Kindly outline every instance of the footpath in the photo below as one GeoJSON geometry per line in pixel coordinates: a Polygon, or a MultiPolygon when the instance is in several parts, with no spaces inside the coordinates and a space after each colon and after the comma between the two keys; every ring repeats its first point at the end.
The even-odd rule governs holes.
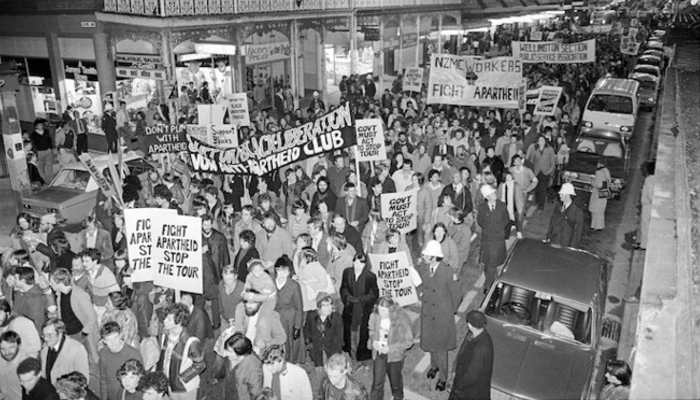
{"type": "Polygon", "coordinates": [[[665,88],[674,87],[664,93],[656,160],[657,184],[655,188],[650,227],[653,236],[644,255],[644,264],[636,325],[636,337],[632,353],[634,377],[629,398],[660,399],[688,399],[700,397],[700,382],[696,379],[700,357],[697,344],[699,307],[694,281],[698,271],[692,257],[692,228],[691,196],[697,197],[688,173],[698,170],[697,159],[689,158],[688,146],[697,147],[697,114],[700,109],[700,43],[684,39],[677,44],[666,77],[665,88]]]}

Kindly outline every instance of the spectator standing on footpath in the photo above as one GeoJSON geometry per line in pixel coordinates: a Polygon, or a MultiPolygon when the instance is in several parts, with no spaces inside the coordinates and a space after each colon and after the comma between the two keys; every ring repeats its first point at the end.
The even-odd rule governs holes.
{"type": "Polygon", "coordinates": [[[37,153],[37,166],[40,173],[46,182],[50,182],[53,178],[54,152],[54,143],[49,131],[45,128],[46,120],[36,120],[34,123],[34,131],[31,133],[30,138],[37,153]]]}
{"type": "Polygon", "coordinates": [[[571,183],[564,183],[559,191],[559,195],[562,205],[556,207],[550,221],[549,229],[547,235],[547,240],[555,244],[568,247],[579,248],[583,226],[583,212],[573,201],[573,196],[576,195],[574,187],[571,183]]]}
{"type": "Polygon", "coordinates": [[[449,400],[478,399],[490,399],[491,381],[493,369],[494,351],[492,339],[485,327],[487,320],[484,314],[476,310],[472,310],[466,316],[468,332],[455,359],[455,375],[449,400]]]}

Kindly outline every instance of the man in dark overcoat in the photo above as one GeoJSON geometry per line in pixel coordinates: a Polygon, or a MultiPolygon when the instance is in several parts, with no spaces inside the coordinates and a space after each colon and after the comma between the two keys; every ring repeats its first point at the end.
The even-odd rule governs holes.
{"type": "Polygon", "coordinates": [[[487,321],[484,314],[476,310],[472,310],[466,316],[468,331],[455,360],[455,375],[449,400],[480,399],[490,399],[491,382],[493,367],[494,350],[492,339],[485,327],[487,321]]]}
{"type": "Polygon", "coordinates": [[[573,201],[573,196],[575,196],[575,191],[574,186],[570,183],[563,183],[559,192],[559,196],[562,203],[560,207],[555,207],[550,223],[547,238],[552,243],[568,247],[579,248],[581,236],[583,228],[583,212],[573,201]]]}
{"type": "Polygon", "coordinates": [[[491,185],[483,185],[480,190],[484,200],[478,207],[477,221],[482,230],[481,234],[480,263],[484,269],[485,279],[484,292],[486,293],[495,279],[497,267],[505,261],[507,253],[504,232],[510,221],[506,204],[497,199],[497,192],[491,185]]]}

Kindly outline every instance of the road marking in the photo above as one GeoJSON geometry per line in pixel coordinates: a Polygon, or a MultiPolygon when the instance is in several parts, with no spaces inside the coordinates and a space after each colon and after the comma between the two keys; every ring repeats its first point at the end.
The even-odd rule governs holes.
{"type": "Polygon", "coordinates": [[[427,398],[418,394],[407,389],[404,389],[404,395],[406,400],[431,400],[427,398]]]}
{"type": "Polygon", "coordinates": [[[472,302],[479,292],[476,291],[483,288],[485,281],[485,275],[482,273],[476,282],[474,286],[477,290],[472,290],[469,291],[464,298],[459,308],[458,312],[463,313],[465,312],[472,302]]]}

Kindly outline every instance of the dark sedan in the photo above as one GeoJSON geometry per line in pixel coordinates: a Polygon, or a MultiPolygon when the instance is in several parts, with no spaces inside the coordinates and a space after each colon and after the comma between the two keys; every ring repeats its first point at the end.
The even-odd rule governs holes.
{"type": "Polygon", "coordinates": [[[625,185],[629,170],[629,145],[619,132],[601,129],[583,128],[580,132],[572,148],[569,161],[563,175],[564,180],[572,183],[577,190],[591,192],[592,182],[595,175],[597,160],[602,157],[607,161],[607,167],[611,174],[612,180],[609,186],[614,197],[618,198],[625,185]]]}

